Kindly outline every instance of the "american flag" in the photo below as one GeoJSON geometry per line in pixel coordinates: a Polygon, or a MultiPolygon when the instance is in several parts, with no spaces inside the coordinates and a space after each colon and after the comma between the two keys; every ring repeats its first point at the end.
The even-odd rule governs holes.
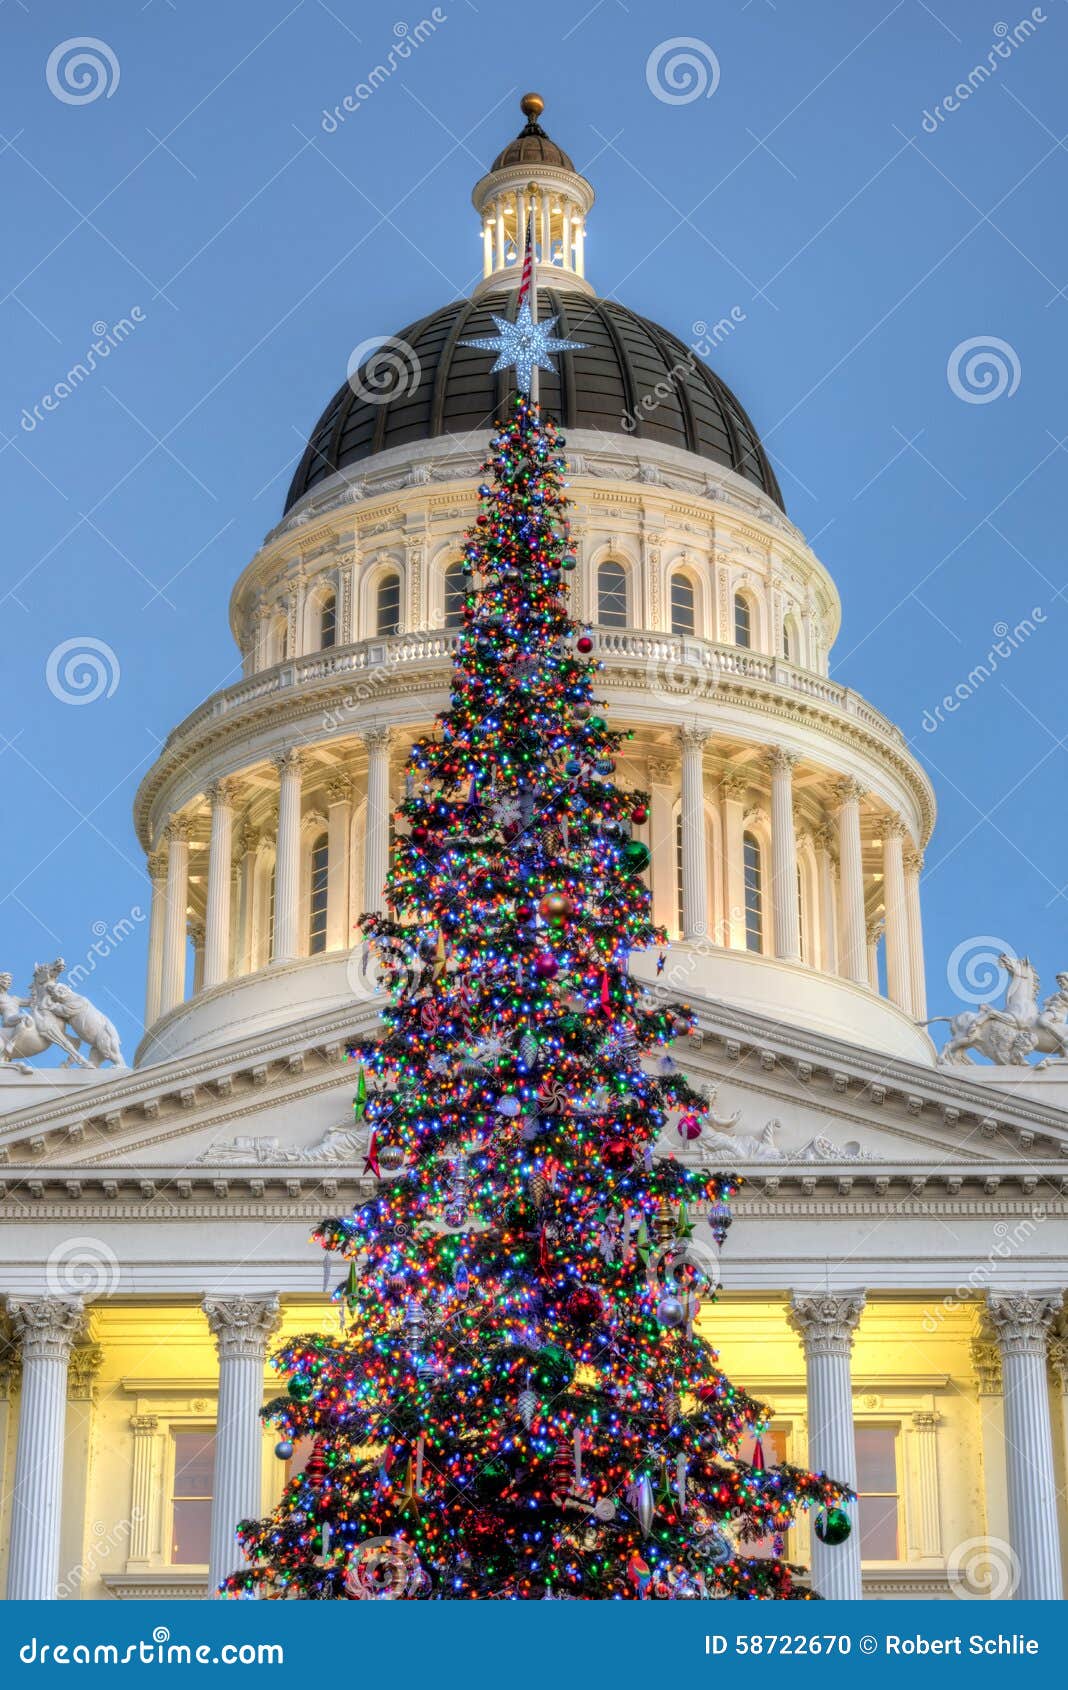
{"type": "Polygon", "coordinates": [[[517,306],[521,306],[529,296],[532,276],[534,227],[534,214],[531,208],[527,222],[524,253],[520,287],[518,294],[517,306]]]}

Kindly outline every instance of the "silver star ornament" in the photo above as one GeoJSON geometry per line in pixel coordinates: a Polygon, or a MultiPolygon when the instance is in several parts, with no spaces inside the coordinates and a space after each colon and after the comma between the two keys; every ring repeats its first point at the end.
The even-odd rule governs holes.
{"type": "Polygon", "coordinates": [[[532,318],[528,301],[523,301],[514,323],[497,315],[492,316],[498,331],[497,335],[464,340],[460,344],[474,349],[497,352],[498,356],[491,373],[515,367],[517,389],[529,395],[534,368],[540,368],[554,372],[556,367],[550,354],[570,350],[583,350],[586,344],[554,336],[551,331],[558,319],[555,315],[542,322],[535,322],[532,318]]]}

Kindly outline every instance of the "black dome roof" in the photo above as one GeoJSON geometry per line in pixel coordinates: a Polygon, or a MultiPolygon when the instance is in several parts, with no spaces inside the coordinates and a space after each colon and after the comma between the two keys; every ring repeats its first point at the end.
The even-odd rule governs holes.
{"type": "MultiPolygon", "coordinates": [[[[543,409],[563,426],[628,436],[684,449],[738,472],[782,508],[783,502],[776,478],[749,417],[727,386],[674,335],[616,302],[542,287],[538,294],[540,318],[558,314],[557,335],[586,342],[585,350],[554,355],[558,372],[540,372],[540,399],[543,409]]],[[[474,300],[457,300],[403,330],[398,337],[418,359],[419,379],[410,391],[411,358],[396,384],[396,397],[377,399],[392,388],[368,378],[373,397],[361,397],[348,382],[334,395],[315,428],[287,495],[286,512],[306,493],[339,470],[387,449],[445,434],[469,434],[479,446],[505,408],[514,383],[514,371],[491,374],[493,354],[459,345],[461,339],[494,334],[493,314],[513,319],[516,311],[516,292],[509,289],[474,300]]],[[[363,368],[375,368],[375,354],[363,368]]]]}

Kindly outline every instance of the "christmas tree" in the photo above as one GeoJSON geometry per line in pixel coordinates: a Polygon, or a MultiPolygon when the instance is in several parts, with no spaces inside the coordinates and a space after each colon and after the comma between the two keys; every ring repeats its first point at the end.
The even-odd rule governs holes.
{"type": "Polygon", "coordinates": [[[248,1563],[223,1586],[232,1595],[315,1598],[785,1598],[811,1595],[782,1556],[782,1537],[798,1510],[817,1505],[825,1539],[848,1532],[845,1486],[798,1468],[764,1466],[759,1440],[771,1412],[729,1383],[694,1321],[716,1278],[711,1232],[722,1240],[737,1179],[684,1164],[663,1147],[699,1136],[706,1101],[676,1068],[667,1048],[691,1024],[687,1013],[631,978],[630,952],[667,943],[650,918],[646,847],[631,831],[647,819],[645,798],[613,782],[621,740],[598,712],[591,638],[568,617],[564,580],[574,565],[558,436],[522,394],[496,436],[464,562],[469,583],[448,711],[412,750],[384,914],[364,919],[389,995],[382,1037],[358,1050],[357,1114],[366,1120],[378,1194],[349,1217],[324,1222],[315,1238],[350,1264],[337,1294],[341,1334],[296,1338],[275,1357],[288,1391],[266,1408],[285,1460],[299,1438],[315,1439],[311,1455],[268,1520],[243,1523],[238,1534],[248,1563]],[[738,1450],[756,1434],[749,1462],[738,1450]]]}

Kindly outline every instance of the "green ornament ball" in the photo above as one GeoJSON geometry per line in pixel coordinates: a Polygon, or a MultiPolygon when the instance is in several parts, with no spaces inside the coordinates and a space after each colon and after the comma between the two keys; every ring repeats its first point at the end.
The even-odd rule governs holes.
{"type": "Polygon", "coordinates": [[[851,1534],[852,1526],[848,1513],[843,1508],[833,1507],[818,1514],[814,1522],[814,1530],[817,1537],[821,1542],[829,1546],[838,1546],[845,1542],[851,1534]]]}
{"type": "Polygon", "coordinates": [[[623,867],[626,872],[634,874],[641,873],[648,867],[650,860],[650,852],[647,846],[641,841],[632,839],[624,846],[621,854],[623,867]]]}
{"type": "Polygon", "coordinates": [[[288,1393],[295,1402],[305,1402],[309,1400],[315,1391],[312,1381],[301,1375],[297,1374],[290,1379],[288,1386],[288,1393]]]}

